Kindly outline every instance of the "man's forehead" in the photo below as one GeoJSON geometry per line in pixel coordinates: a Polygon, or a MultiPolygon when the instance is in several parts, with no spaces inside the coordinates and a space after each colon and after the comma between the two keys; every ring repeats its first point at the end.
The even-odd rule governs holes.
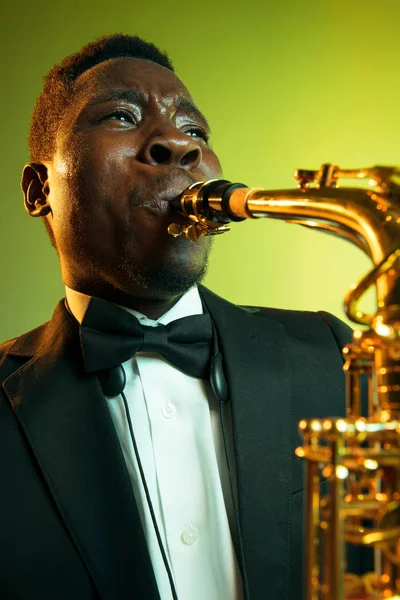
{"type": "Polygon", "coordinates": [[[178,77],[170,70],[162,66],[147,60],[128,57],[122,57],[105,61],[96,65],[78,77],[74,86],[76,94],[86,96],[101,94],[112,88],[134,88],[140,90],[145,94],[150,94],[154,93],[161,96],[179,96],[191,99],[190,93],[178,77]]]}

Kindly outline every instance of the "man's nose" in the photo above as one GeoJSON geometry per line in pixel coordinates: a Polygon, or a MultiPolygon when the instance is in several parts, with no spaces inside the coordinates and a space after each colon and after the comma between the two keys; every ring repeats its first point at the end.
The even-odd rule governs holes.
{"type": "Polygon", "coordinates": [[[153,137],[148,141],[143,149],[143,160],[148,164],[156,166],[159,165],[168,165],[181,167],[190,170],[195,170],[201,162],[202,156],[202,152],[200,146],[184,133],[178,131],[173,133],[169,132],[164,135],[160,135],[153,137]]]}

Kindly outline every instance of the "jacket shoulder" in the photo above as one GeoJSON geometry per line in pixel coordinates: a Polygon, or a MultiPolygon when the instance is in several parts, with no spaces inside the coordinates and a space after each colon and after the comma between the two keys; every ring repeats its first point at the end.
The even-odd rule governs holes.
{"type": "MultiPolygon", "coordinates": [[[[11,358],[10,354],[13,354],[13,347],[21,347],[27,345],[29,348],[33,345],[38,345],[49,322],[47,322],[23,334],[0,343],[0,371],[10,357],[11,358]]],[[[20,351],[11,357],[14,359],[20,358],[20,351]]],[[[16,362],[13,360],[14,366],[16,362]]]]}
{"type": "Polygon", "coordinates": [[[352,340],[352,329],[340,319],[329,312],[323,311],[304,311],[263,307],[252,307],[241,307],[252,312],[258,311],[258,315],[267,317],[280,323],[285,327],[286,331],[297,339],[310,338],[318,331],[328,333],[333,339],[340,350],[352,340]]]}
{"type": "Polygon", "coordinates": [[[285,328],[286,333],[292,341],[318,346],[322,339],[326,343],[332,343],[340,349],[352,340],[352,329],[337,317],[326,311],[304,311],[247,305],[234,304],[222,298],[210,290],[199,284],[199,292],[206,301],[207,306],[211,300],[214,309],[222,313],[231,308],[237,312],[230,311],[231,318],[237,318],[241,315],[246,315],[251,318],[264,318],[279,324],[285,328]]]}

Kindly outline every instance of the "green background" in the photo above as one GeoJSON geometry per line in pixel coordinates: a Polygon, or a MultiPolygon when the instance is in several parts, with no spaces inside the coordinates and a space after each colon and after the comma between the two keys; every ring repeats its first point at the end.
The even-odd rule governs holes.
{"type": "MultiPolygon", "coordinates": [[[[167,50],[179,75],[212,125],[212,143],[222,162],[226,178],[269,189],[293,187],[292,171],[297,167],[318,168],[322,162],[334,162],[345,168],[398,163],[399,103],[399,44],[400,0],[362,1],[358,0],[233,2],[139,1],[89,2],[73,0],[64,3],[39,1],[10,3],[2,12],[0,36],[1,66],[1,168],[0,254],[1,258],[0,309],[0,340],[13,337],[49,319],[63,291],[57,257],[47,239],[43,225],[24,212],[19,183],[21,169],[28,158],[26,140],[30,114],[41,87],[41,78],[52,65],[97,36],[115,32],[137,34],[167,50]]],[[[341,317],[345,290],[367,270],[368,261],[359,250],[344,241],[294,225],[265,219],[233,225],[231,232],[217,238],[206,285],[233,302],[313,310],[326,309],[341,317]]]]}

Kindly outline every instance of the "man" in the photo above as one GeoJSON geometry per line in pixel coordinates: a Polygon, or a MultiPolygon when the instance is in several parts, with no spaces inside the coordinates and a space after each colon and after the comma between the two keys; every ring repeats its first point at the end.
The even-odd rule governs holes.
{"type": "Polygon", "coordinates": [[[27,213],[43,220],[59,257],[66,294],[48,323],[0,347],[0,598],[15,599],[129,599],[164,600],[301,599],[303,465],[293,454],[299,442],[297,423],[303,417],[344,413],[344,399],[341,348],[349,339],[348,329],[331,315],[236,307],[199,285],[205,272],[212,239],[202,236],[197,243],[167,235],[167,225],[181,219],[168,203],[193,182],[221,177],[221,166],[209,143],[209,126],[164,54],[138,38],[117,35],[97,40],[49,71],[34,111],[30,135],[31,163],[24,168],[22,183],[27,213]],[[168,354],[174,342],[162,336],[163,352],[153,337],[178,323],[198,322],[191,315],[201,315],[200,334],[209,331],[207,344],[202,340],[177,349],[178,364],[168,354]],[[137,323],[144,343],[131,351],[129,332],[137,323]],[[211,353],[199,371],[190,371],[205,347],[211,353]]]}

